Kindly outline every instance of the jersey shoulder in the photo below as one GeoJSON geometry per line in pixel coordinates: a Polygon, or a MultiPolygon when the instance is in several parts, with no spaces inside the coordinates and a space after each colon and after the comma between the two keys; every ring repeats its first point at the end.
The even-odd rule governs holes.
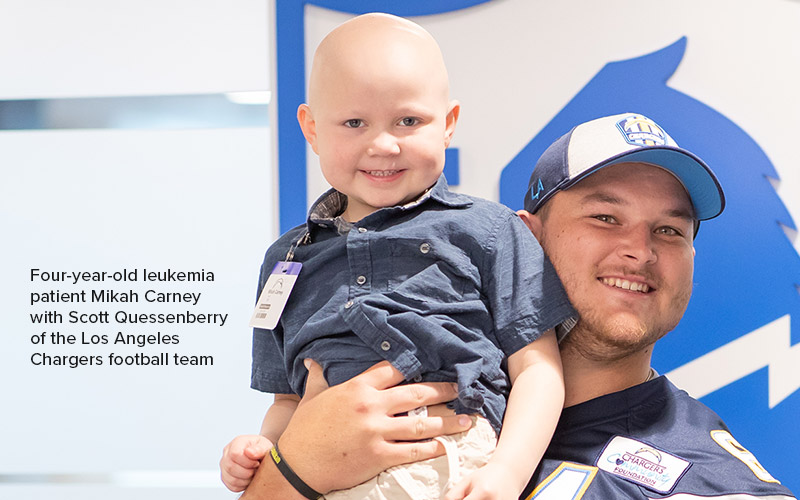
{"type": "Polygon", "coordinates": [[[743,498],[785,500],[793,498],[791,492],[777,481],[742,444],[738,442],[718,415],[706,406],[673,385],[663,376],[653,381],[570,408],[565,410],[553,441],[524,498],[536,498],[544,492],[558,494],[554,498],[595,500],[611,498],[644,498],[718,499],[733,500],[743,498]]]}

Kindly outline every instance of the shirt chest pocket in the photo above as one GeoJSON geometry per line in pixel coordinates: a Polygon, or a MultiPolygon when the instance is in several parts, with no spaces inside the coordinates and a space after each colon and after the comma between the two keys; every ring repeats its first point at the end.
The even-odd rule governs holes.
{"type": "Polygon", "coordinates": [[[469,287],[469,263],[453,246],[431,239],[399,238],[387,240],[389,258],[388,281],[389,291],[413,300],[427,302],[443,302],[447,303],[462,300],[469,287]]]}

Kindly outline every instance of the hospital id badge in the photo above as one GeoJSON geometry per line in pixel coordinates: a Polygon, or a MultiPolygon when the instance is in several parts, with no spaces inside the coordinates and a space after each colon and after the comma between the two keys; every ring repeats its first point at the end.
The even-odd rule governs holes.
{"type": "Polygon", "coordinates": [[[256,328],[274,329],[277,325],[302,267],[302,263],[281,261],[276,264],[263,288],[250,321],[249,325],[256,328]]]}

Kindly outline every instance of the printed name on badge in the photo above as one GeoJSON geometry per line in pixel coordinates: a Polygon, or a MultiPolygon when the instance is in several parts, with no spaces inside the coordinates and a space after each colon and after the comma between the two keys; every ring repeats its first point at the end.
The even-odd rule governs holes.
{"type": "Polygon", "coordinates": [[[277,325],[302,267],[302,263],[281,261],[276,264],[263,288],[250,321],[249,325],[256,328],[274,329],[277,325]]]}

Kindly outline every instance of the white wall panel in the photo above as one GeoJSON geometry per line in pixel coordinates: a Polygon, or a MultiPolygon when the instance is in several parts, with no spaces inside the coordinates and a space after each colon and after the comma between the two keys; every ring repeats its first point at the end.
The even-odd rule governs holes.
{"type": "Polygon", "coordinates": [[[211,93],[268,89],[268,25],[266,0],[71,0],[67,2],[55,0],[0,0],[0,99],[31,99],[69,97],[211,93]]]}

